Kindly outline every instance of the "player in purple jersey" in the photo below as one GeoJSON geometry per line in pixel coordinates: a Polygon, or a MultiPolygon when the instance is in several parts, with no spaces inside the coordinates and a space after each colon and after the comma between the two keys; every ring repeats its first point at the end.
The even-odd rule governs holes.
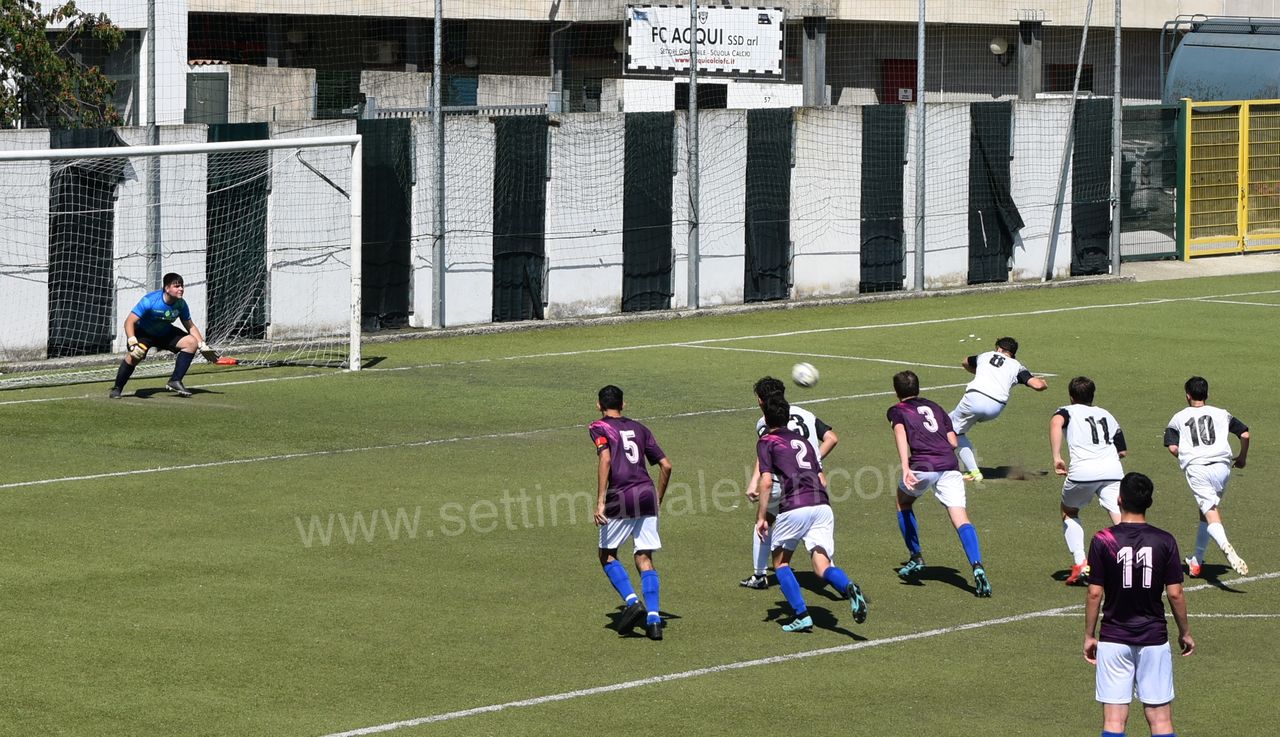
{"type": "Polygon", "coordinates": [[[622,390],[613,384],[599,389],[597,407],[603,417],[590,425],[589,432],[598,454],[598,494],[594,520],[599,527],[599,559],[605,573],[623,600],[626,607],[618,622],[619,633],[631,630],[646,616],[645,633],[651,640],[661,640],[663,636],[659,604],[659,577],[653,563],[653,552],[661,548],[658,526],[658,511],[669,482],[672,466],[647,427],[622,415],[625,406],[622,390]],[[624,567],[617,558],[618,547],[628,539],[633,539],[635,565],[640,573],[644,600],[639,599],[624,567]],[[659,477],[656,487],[643,462],[659,465],[659,477]]]}
{"type": "MultiPolygon", "coordinates": [[[[811,412],[798,405],[791,405],[790,417],[787,426],[807,439],[813,445],[819,461],[823,461],[840,440],[833,429],[811,412]]],[[[761,538],[753,533],[752,538],[753,575],[739,581],[740,586],[753,589],[765,589],[769,586],[767,572],[771,555],[770,540],[761,538]]],[[[765,400],[776,392],[785,398],[785,386],[782,381],[770,376],[764,376],[754,384],[753,389],[762,412],[765,400]]],[[[758,460],[754,465],[746,496],[753,505],[757,503],[760,470],[758,460]]],[[[781,491],[780,484],[775,480],[771,494],[768,520],[772,524],[777,514],[781,491]]],[[[768,429],[762,416],[756,423],[756,437],[763,436],[768,429]]]]}
{"type": "Polygon", "coordinates": [[[830,506],[826,486],[821,477],[821,464],[812,444],[797,432],[787,427],[791,413],[790,405],[780,393],[768,395],[763,407],[767,432],[756,442],[760,472],[756,534],[763,540],[772,531],[771,543],[772,559],[779,585],[795,616],[791,622],[781,625],[785,632],[811,631],[813,623],[790,563],[795,548],[802,540],[810,553],[815,573],[849,599],[855,623],[863,623],[867,615],[867,602],[857,584],[851,581],[845,572],[834,564],[834,516],[830,506]],[[782,487],[779,512],[772,525],[768,522],[769,498],[775,476],[780,480],[782,487]]]}
{"type": "Polygon", "coordinates": [[[1192,655],[1196,647],[1190,632],[1177,542],[1169,533],[1146,523],[1146,511],[1152,503],[1153,484],[1145,474],[1130,472],[1121,479],[1119,495],[1121,522],[1094,535],[1088,556],[1089,572],[1083,650],[1085,659],[1096,666],[1096,700],[1103,704],[1103,737],[1123,737],[1130,706],[1135,690],[1143,706],[1153,737],[1174,737],[1170,705],[1174,697],[1171,651],[1161,594],[1167,597],[1178,628],[1181,655],[1192,655]],[[1102,617],[1101,634],[1096,635],[1100,609],[1102,617]]]}
{"type": "Polygon", "coordinates": [[[893,385],[899,401],[888,410],[887,417],[893,431],[903,476],[898,486],[896,498],[899,528],[909,552],[909,559],[897,572],[902,579],[910,580],[925,568],[913,506],[917,499],[932,488],[938,501],[946,508],[972,569],[975,595],[990,598],[992,591],[982,560],[978,536],[967,515],[964,485],[955,453],[957,437],[948,414],[938,404],[919,396],[919,377],[908,369],[893,376],[893,385]]]}

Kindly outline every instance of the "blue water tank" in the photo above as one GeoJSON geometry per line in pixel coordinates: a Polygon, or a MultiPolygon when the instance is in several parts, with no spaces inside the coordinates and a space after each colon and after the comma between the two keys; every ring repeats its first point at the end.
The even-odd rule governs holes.
{"type": "Polygon", "coordinates": [[[1183,97],[1198,101],[1280,99],[1280,18],[1209,18],[1193,23],[1175,50],[1166,77],[1163,98],[1164,103],[1176,103],[1183,97]]]}

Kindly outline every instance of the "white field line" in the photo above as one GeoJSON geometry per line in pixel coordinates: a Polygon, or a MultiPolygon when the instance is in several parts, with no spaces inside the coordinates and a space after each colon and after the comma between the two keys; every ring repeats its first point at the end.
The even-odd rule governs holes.
{"type": "MultiPolygon", "coordinates": [[[[764,658],[735,662],[607,685],[571,691],[399,721],[328,734],[322,737],[357,737],[503,711],[515,708],[535,706],[693,678],[760,666],[765,666],[895,644],[908,642],[1046,617],[1078,616],[1083,604],[1066,606],[872,640],[866,640],[849,644],[764,658]]],[[[1280,578],[1280,572],[1273,572],[1234,579],[1223,583],[1236,584],[1280,578]]],[[[1212,584],[1207,583],[1184,589],[1189,592],[1213,588],[1212,584]]]]}
{"type": "MultiPolygon", "coordinates": [[[[1280,619],[1280,613],[1262,613],[1258,614],[1242,613],[1201,613],[1189,612],[1188,617],[1192,619],[1280,619]]],[[[1055,617],[1077,617],[1080,615],[1073,613],[1059,613],[1047,616],[1055,617]]],[[[1166,612],[1166,618],[1170,618],[1172,615],[1166,612]]]]}
{"type": "Polygon", "coordinates": [[[1280,307],[1280,303],[1265,303],[1244,301],[1240,301],[1220,299],[1211,299],[1205,298],[1196,301],[1235,305],[1254,306],[1280,307]]]}
{"type": "MultiPolygon", "coordinates": [[[[23,481],[0,484],[0,490],[29,487],[68,482],[89,481],[141,475],[214,468],[228,466],[391,450],[414,448],[475,441],[522,437],[568,430],[581,431],[583,424],[507,432],[433,439],[338,449],[306,451],[186,464],[23,481]]],[[[643,422],[743,412],[759,412],[759,406],[711,409],[637,418],[643,422]]],[[[811,399],[796,404],[809,405],[836,401],[853,400],[894,395],[892,391],[875,392],[811,399]]],[[[925,387],[923,392],[967,386],[963,383],[925,387]]]]}
{"type": "Polygon", "coordinates": [[[959,364],[945,365],[880,358],[874,358],[805,352],[795,352],[722,346],[682,344],[678,347],[706,350],[714,350],[778,355],[802,358],[818,358],[835,360],[862,361],[902,366],[944,369],[965,370],[959,364]]]}
{"type": "MultiPolygon", "coordinates": [[[[1280,294],[1280,290],[1264,290],[1197,297],[1160,298],[1141,301],[1078,306],[1006,313],[995,313],[904,322],[832,327],[806,330],[688,341],[528,354],[398,367],[362,369],[369,372],[393,372],[543,358],[567,357],[605,353],[705,345],[713,343],[788,337],[818,333],[910,327],[983,319],[999,319],[1056,314],[1087,310],[1150,306],[1179,302],[1196,301],[1267,294],[1280,294]]],[[[295,376],[263,378],[201,384],[201,388],[266,383],[277,381],[333,377],[331,372],[295,376]]],[[[0,401],[0,406],[38,402],[95,399],[102,398],[97,393],[64,397],[0,401]]]]}

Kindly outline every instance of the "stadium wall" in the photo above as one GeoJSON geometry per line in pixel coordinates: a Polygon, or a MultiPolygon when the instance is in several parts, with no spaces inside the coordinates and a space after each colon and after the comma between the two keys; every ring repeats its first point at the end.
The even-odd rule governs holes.
{"type": "MultiPolygon", "coordinates": [[[[623,264],[622,233],[626,117],[621,112],[550,116],[544,225],[546,254],[545,315],[551,317],[602,315],[621,311],[623,264]]],[[[410,326],[481,324],[494,321],[494,172],[501,172],[491,117],[461,116],[446,119],[445,308],[442,320],[434,320],[435,132],[430,118],[413,119],[410,326]]],[[[789,222],[792,245],[790,298],[850,296],[859,293],[862,197],[900,195],[861,191],[863,107],[838,106],[795,110],[789,222]]],[[[349,267],[342,252],[314,251],[314,234],[348,227],[346,194],[316,176],[316,170],[343,189],[351,180],[344,153],[310,149],[301,156],[275,152],[268,205],[269,255],[275,266],[269,293],[274,315],[305,314],[300,303],[312,304],[324,322],[340,327],[348,320],[349,267]]],[[[748,110],[705,110],[700,116],[700,307],[742,303],[745,293],[748,110]]],[[[0,326],[1,357],[40,357],[47,339],[48,168],[24,175],[29,181],[0,193],[0,216],[7,225],[0,246],[0,304],[25,317],[0,326]]],[[[930,105],[927,137],[928,165],[926,234],[926,288],[968,284],[970,108],[966,103],[930,105]]],[[[1068,99],[1015,103],[1010,172],[1014,199],[1026,225],[1016,235],[1008,277],[1014,280],[1039,279],[1043,271],[1063,143],[1072,106],[1068,99]]],[[[201,156],[166,160],[161,214],[167,271],[175,262],[192,287],[188,294],[197,315],[203,314],[204,288],[200,258],[181,260],[178,251],[202,252],[205,232],[204,188],[189,185],[206,180],[201,156]]],[[[688,308],[689,201],[686,114],[676,112],[672,213],[671,307],[688,308]]],[[[142,219],[116,218],[116,319],[118,324],[149,282],[141,246],[146,240],[142,219]]],[[[271,124],[271,138],[353,133],[353,121],[271,124]]],[[[1071,192],[1068,188],[1053,267],[1054,276],[1068,276],[1071,262],[1071,192]]],[[[902,131],[908,142],[902,196],[904,218],[910,222],[915,207],[913,122],[902,131]]],[[[0,131],[0,147],[11,150],[48,147],[47,131],[0,131]]],[[[120,186],[116,208],[139,209],[145,198],[144,178],[137,172],[120,186]]],[[[197,125],[163,128],[163,143],[203,141],[206,128],[197,125]]],[[[914,225],[904,222],[905,289],[913,288],[914,225]]],[[[293,325],[272,321],[273,337],[287,337],[293,325]]],[[[139,128],[121,131],[128,144],[143,141],[139,128]]]]}

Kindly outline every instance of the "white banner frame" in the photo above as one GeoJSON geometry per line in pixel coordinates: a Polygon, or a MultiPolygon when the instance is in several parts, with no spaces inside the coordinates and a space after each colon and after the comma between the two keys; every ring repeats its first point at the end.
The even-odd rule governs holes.
{"type": "MultiPolygon", "coordinates": [[[[784,80],[785,40],[785,11],[779,7],[737,7],[714,5],[698,6],[698,74],[780,80],[784,80]]],[[[689,7],[676,5],[627,5],[624,37],[626,45],[624,75],[687,75],[689,71],[689,45],[687,39],[691,28],[689,7]]]]}

